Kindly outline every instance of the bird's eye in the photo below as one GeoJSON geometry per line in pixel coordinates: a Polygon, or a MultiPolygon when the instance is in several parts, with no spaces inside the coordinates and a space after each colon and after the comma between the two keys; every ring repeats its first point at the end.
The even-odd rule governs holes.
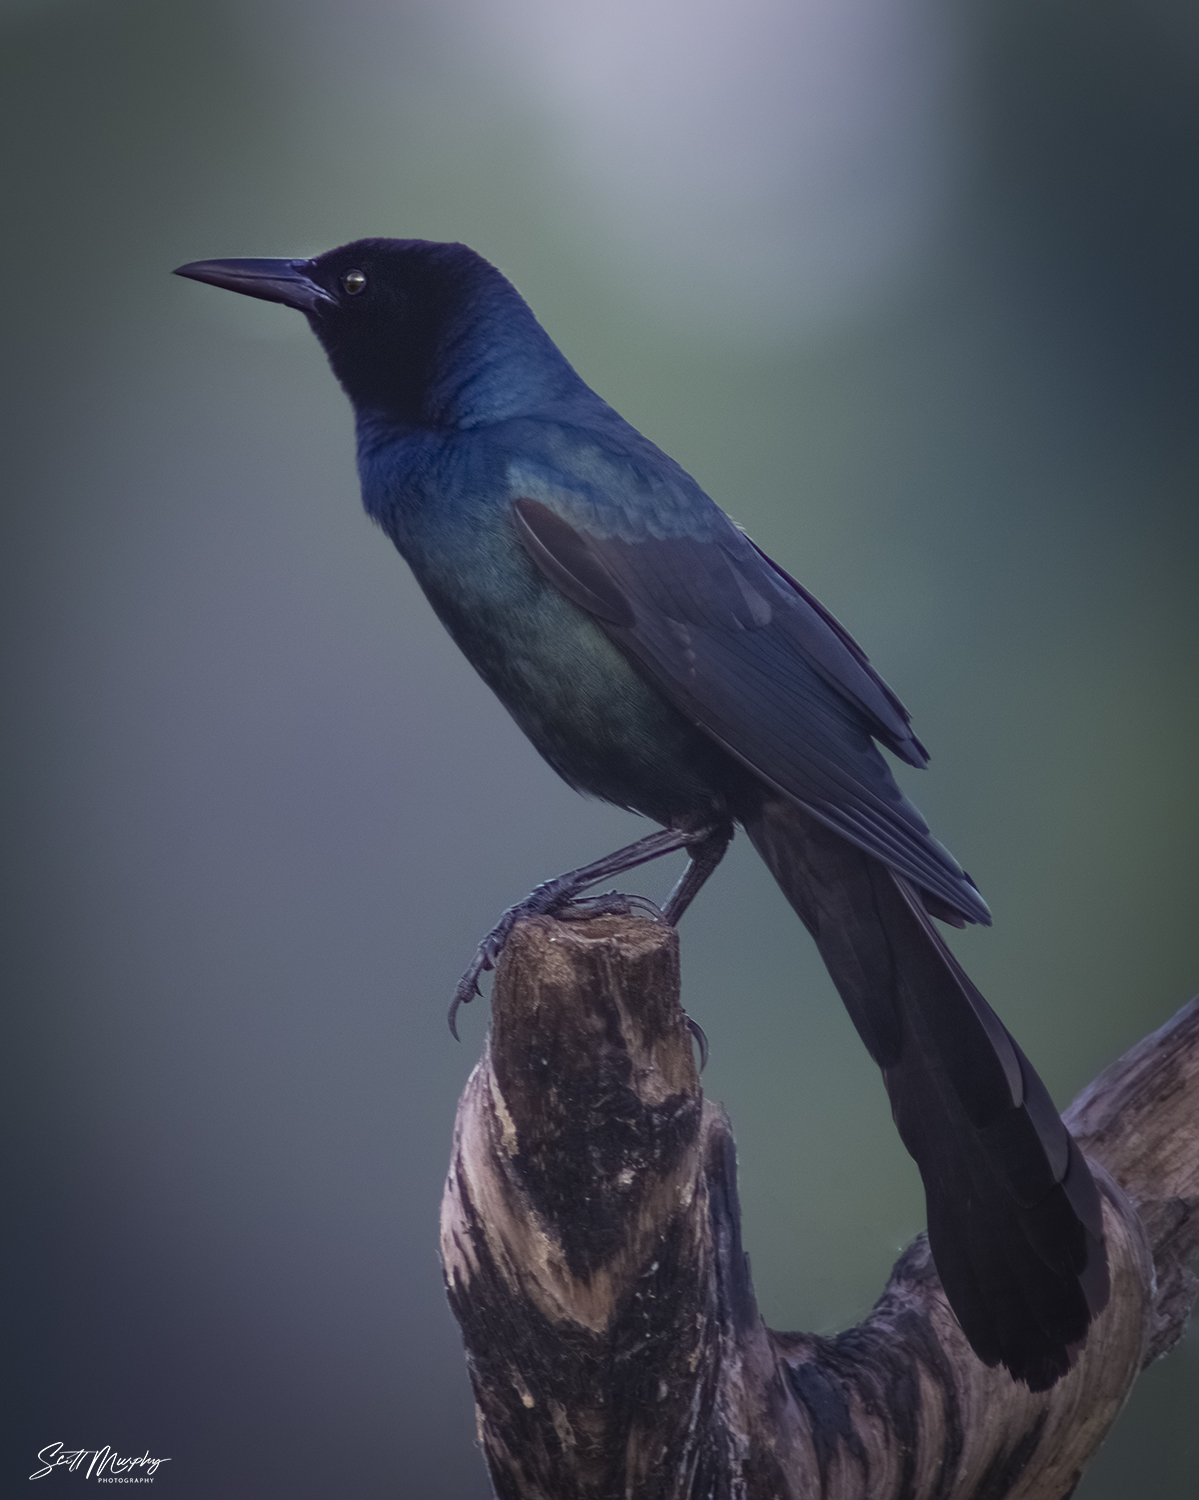
{"type": "Polygon", "coordinates": [[[367,283],[367,277],[359,270],[350,270],[341,277],[341,284],[348,295],[355,296],[364,291],[367,283]]]}

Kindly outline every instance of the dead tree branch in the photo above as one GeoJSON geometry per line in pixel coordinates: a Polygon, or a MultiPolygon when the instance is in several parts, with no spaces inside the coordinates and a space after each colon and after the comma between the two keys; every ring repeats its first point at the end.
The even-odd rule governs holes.
{"type": "Polygon", "coordinates": [[[529,920],[514,932],[497,975],[490,1042],[461,1099],[441,1224],[448,1297],[464,1334],[483,1447],[500,1500],[682,1500],[694,1497],[848,1500],[1058,1500],[1069,1493],[1120,1409],[1138,1372],[1180,1336],[1197,1289],[1187,1264],[1199,1247],[1199,1000],[1101,1074],[1065,1116],[1095,1166],[1103,1190],[1113,1292],[1073,1371],[1048,1393],[1035,1394],[975,1359],[945,1301],[923,1236],[901,1256],[879,1301],[865,1322],[833,1338],[771,1332],[760,1319],[741,1246],[732,1134],[724,1112],[703,1099],[680,1006],[676,933],[646,918],[599,917],[584,921],[529,920]]]}

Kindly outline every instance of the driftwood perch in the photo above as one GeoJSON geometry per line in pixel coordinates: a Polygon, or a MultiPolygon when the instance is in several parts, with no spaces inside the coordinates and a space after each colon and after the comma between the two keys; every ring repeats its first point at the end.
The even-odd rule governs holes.
{"type": "Polygon", "coordinates": [[[703,1098],[680,1005],[676,933],[646,918],[600,916],[585,920],[532,919],[515,930],[496,975],[490,1042],[461,1099],[442,1215],[442,1246],[449,1300],[463,1330],[482,1444],[500,1500],[696,1500],[700,1497],[847,1500],[1056,1500],[1069,1495],[1144,1366],[1181,1336],[1198,1285],[1186,1266],[1199,1247],[1199,999],[1104,1072],[1065,1114],[1102,1184],[1113,1293],[1069,1376],[1039,1395],[976,1360],[946,1304],[923,1236],[903,1253],[869,1318],[834,1338],[771,1332],[760,1319],[741,1244],[732,1134],[726,1115],[703,1098]]]}

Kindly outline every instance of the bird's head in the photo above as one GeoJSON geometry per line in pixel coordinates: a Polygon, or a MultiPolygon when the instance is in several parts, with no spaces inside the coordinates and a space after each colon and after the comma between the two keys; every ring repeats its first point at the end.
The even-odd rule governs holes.
{"type": "Polygon", "coordinates": [[[408,428],[469,426],[533,412],[578,379],[515,289],[495,267],[464,245],[415,240],[360,239],[309,260],[233,259],[195,262],[177,268],[176,274],[304,311],[357,412],[388,418],[408,428]]]}

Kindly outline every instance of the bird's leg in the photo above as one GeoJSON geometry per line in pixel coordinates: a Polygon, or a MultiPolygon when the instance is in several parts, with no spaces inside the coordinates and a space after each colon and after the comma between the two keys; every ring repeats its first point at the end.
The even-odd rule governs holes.
{"type": "Polygon", "coordinates": [[[732,823],[723,823],[700,831],[694,841],[688,844],[689,864],[673,889],[663,909],[663,919],[671,925],[677,925],[678,921],[723,857],[733,836],[732,823]]]}
{"type": "Polygon", "coordinates": [[[656,921],[663,921],[663,913],[658,904],[648,897],[614,890],[592,896],[573,897],[569,903],[557,909],[556,916],[569,917],[577,912],[580,916],[591,917],[605,915],[630,916],[637,910],[656,921]]]}
{"type": "MultiPolygon", "coordinates": [[[[723,857],[733,836],[733,827],[730,822],[704,830],[696,841],[688,845],[689,863],[670,894],[662,911],[663,919],[671,925],[677,925],[678,921],[723,857]]],[[[707,1036],[702,1027],[688,1014],[683,1017],[688,1029],[698,1046],[700,1054],[700,1072],[706,1067],[709,1051],[707,1036]]]]}
{"type": "MultiPolygon", "coordinates": [[[[695,846],[704,847],[716,837],[716,829],[702,828],[690,831],[671,829],[661,830],[590,864],[565,873],[540,885],[523,901],[509,908],[479,945],[473,961],[458,983],[449,1011],[449,1028],[457,1040],[456,1016],[460,1005],[470,1002],[479,992],[478,981],[482,974],[493,967],[516,921],[527,916],[553,914],[590,886],[662,856],[695,846]]],[[[731,829],[718,844],[719,850],[684,902],[690,900],[720,857],[731,835],[731,829]]]]}

